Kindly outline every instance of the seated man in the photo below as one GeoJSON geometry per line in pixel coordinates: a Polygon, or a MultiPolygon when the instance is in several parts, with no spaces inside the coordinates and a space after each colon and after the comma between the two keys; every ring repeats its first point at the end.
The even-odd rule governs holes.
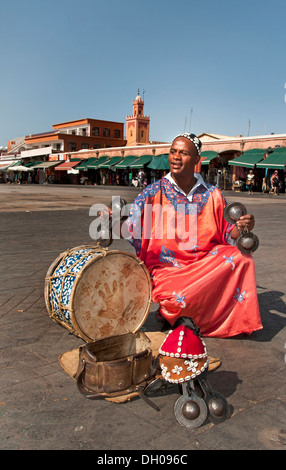
{"type": "MultiPolygon", "coordinates": [[[[143,260],[151,275],[153,301],[160,304],[160,314],[173,326],[179,317],[191,317],[199,328],[203,336],[214,337],[229,337],[243,333],[249,333],[262,328],[256,291],[256,282],[254,261],[251,255],[242,254],[235,245],[234,240],[238,237],[239,233],[235,225],[228,224],[223,217],[223,211],[226,204],[224,197],[219,189],[204,182],[200,174],[194,173],[195,167],[200,160],[201,143],[195,135],[186,133],[176,137],[172,143],[169,155],[170,174],[145,188],[133,203],[128,220],[126,222],[138,257],[143,260]]],[[[245,228],[252,230],[254,226],[254,217],[248,213],[237,222],[238,230],[245,228]]]]}

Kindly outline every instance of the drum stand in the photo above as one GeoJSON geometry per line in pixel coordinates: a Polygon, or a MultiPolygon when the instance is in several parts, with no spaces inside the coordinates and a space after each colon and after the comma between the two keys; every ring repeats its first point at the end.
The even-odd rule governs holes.
{"type": "MultiPolygon", "coordinates": [[[[188,428],[197,428],[204,424],[207,418],[214,424],[218,424],[229,418],[230,414],[230,408],[226,399],[219,393],[213,390],[207,378],[207,371],[204,371],[202,374],[187,382],[182,382],[182,395],[176,402],[174,406],[174,413],[179,424],[188,428]]],[[[143,393],[149,396],[157,392],[166,393],[167,388],[172,384],[167,383],[164,379],[160,377],[151,382],[145,389],[143,393]]]]}

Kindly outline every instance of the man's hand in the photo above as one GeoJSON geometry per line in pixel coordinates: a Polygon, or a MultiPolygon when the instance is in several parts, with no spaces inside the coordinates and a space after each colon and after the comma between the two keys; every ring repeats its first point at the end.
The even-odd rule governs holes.
{"type": "Polygon", "coordinates": [[[245,230],[250,231],[254,228],[255,224],[255,220],[253,215],[251,214],[247,214],[245,215],[240,217],[240,218],[236,223],[236,225],[231,232],[231,238],[235,239],[241,234],[239,233],[245,230]]]}
{"type": "Polygon", "coordinates": [[[243,216],[237,221],[237,224],[236,224],[239,231],[243,231],[245,228],[247,231],[251,231],[254,228],[255,222],[254,216],[250,214],[247,214],[243,216]]]}

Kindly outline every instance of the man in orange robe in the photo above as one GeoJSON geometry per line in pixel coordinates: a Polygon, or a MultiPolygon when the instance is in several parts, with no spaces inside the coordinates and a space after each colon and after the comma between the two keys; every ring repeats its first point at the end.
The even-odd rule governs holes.
{"type": "Polygon", "coordinates": [[[195,135],[185,133],[176,137],[172,143],[169,155],[169,163],[170,173],[160,180],[146,187],[133,203],[127,223],[133,245],[139,258],[144,261],[151,275],[153,301],[160,304],[160,313],[172,327],[178,318],[184,316],[191,317],[199,328],[203,336],[214,337],[229,337],[244,333],[250,334],[254,331],[262,328],[256,290],[255,264],[252,255],[242,254],[235,245],[235,240],[239,235],[239,230],[247,229],[252,230],[255,222],[252,214],[243,215],[235,226],[227,223],[222,215],[226,204],[223,193],[217,188],[204,182],[200,174],[194,173],[195,167],[200,160],[201,143],[195,135]]]}

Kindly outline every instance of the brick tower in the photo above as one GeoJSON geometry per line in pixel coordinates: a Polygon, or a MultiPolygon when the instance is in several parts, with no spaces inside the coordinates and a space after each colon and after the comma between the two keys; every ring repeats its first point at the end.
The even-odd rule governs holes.
{"type": "Polygon", "coordinates": [[[150,116],[144,116],[143,112],[144,104],[144,100],[141,99],[139,89],[138,94],[133,103],[133,115],[126,117],[126,132],[127,146],[140,145],[149,144],[149,138],[150,116]]]}

